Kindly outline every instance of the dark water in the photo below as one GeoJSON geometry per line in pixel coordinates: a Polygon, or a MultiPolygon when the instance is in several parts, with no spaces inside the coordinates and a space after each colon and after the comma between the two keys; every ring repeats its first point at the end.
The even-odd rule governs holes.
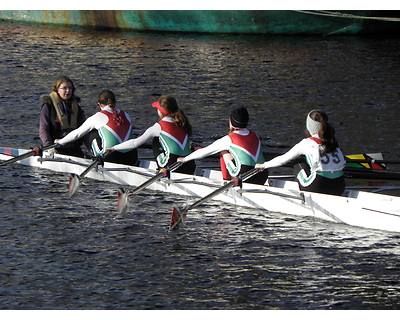
{"type": "MultiPolygon", "coordinates": [[[[192,211],[185,229],[170,233],[166,229],[172,204],[192,200],[172,195],[145,192],[134,197],[129,212],[120,218],[116,218],[115,185],[84,180],[75,198],[67,198],[67,176],[15,165],[1,168],[0,233],[0,309],[322,309],[397,309],[400,301],[400,234],[369,230],[323,222],[311,219],[245,209],[214,202],[192,211]]],[[[0,22],[0,123],[1,145],[25,148],[40,145],[38,137],[39,96],[48,93],[55,77],[63,73],[73,78],[87,115],[97,112],[95,105],[97,93],[105,87],[115,91],[120,106],[130,113],[137,135],[157,120],[155,110],[149,106],[161,94],[174,95],[191,120],[195,131],[194,140],[204,146],[226,133],[228,113],[235,107],[246,106],[251,114],[250,127],[259,133],[267,151],[285,150],[303,137],[305,113],[314,108],[320,108],[328,112],[345,153],[382,152],[388,157],[399,158],[399,128],[400,38],[310,37],[197,36],[99,31],[13,24],[0,22]]],[[[147,150],[140,150],[140,155],[146,155],[147,150]]]]}

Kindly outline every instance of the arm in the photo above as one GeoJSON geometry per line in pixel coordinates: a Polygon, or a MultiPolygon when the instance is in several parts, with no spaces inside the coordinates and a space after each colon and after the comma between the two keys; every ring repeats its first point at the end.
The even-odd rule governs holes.
{"type": "Polygon", "coordinates": [[[46,104],[45,103],[42,107],[40,115],[39,128],[39,135],[43,146],[49,146],[53,144],[53,139],[50,134],[50,125],[51,121],[50,116],[50,107],[46,104]]]}
{"type": "Polygon", "coordinates": [[[107,124],[107,116],[104,115],[100,113],[96,113],[96,114],[88,118],[81,126],[76,129],[72,131],[62,139],[58,140],[59,145],[64,145],[71,142],[79,139],[92,130],[95,129],[102,127],[106,122],[107,124]]]}
{"type": "Polygon", "coordinates": [[[304,139],[294,146],[294,147],[284,154],[276,157],[271,160],[267,161],[262,164],[256,164],[256,168],[264,169],[281,166],[289,162],[294,159],[303,154],[305,154],[304,149],[306,143],[305,139],[304,139]]]}
{"type": "MultiPolygon", "coordinates": [[[[79,110],[78,126],[81,126],[86,120],[87,119],[84,111],[82,107],[80,107],[79,110]]],[[[83,137],[83,141],[87,149],[87,150],[91,150],[91,145],[90,136],[89,134],[85,134],[83,137]]]]}
{"type": "Polygon", "coordinates": [[[208,146],[204,148],[201,148],[195,151],[187,156],[183,158],[180,158],[180,161],[185,162],[197,159],[205,158],[206,157],[225,150],[228,150],[231,144],[231,140],[229,136],[225,136],[217,140],[208,146]]]}
{"type": "Polygon", "coordinates": [[[161,126],[157,123],[155,123],[155,124],[147,129],[142,135],[135,139],[131,139],[107,149],[109,149],[113,151],[119,151],[128,150],[132,149],[137,148],[149,140],[159,136],[161,131],[161,126]]]}

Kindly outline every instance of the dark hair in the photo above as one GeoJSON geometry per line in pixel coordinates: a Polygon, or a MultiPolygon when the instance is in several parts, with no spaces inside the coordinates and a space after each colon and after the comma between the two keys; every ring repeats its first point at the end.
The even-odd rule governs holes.
{"type": "Polygon", "coordinates": [[[100,92],[98,96],[98,102],[102,104],[107,105],[112,109],[114,119],[119,125],[124,123],[124,119],[122,118],[120,114],[117,113],[116,108],[116,100],[115,95],[111,90],[105,89],[100,92]]]}
{"type": "Polygon", "coordinates": [[[181,110],[178,106],[178,104],[175,98],[171,96],[161,96],[159,99],[159,103],[162,108],[168,112],[170,116],[174,119],[177,126],[180,127],[190,136],[192,135],[192,127],[189,120],[183,110],[181,110]]]}
{"type": "Polygon", "coordinates": [[[98,102],[109,106],[114,109],[116,105],[116,99],[114,94],[111,90],[105,89],[106,90],[102,90],[98,95],[98,102]]]}
{"type": "Polygon", "coordinates": [[[325,112],[316,110],[310,113],[310,118],[313,120],[321,123],[319,130],[318,135],[322,142],[324,149],[322,156],[324,156],[329,153],[333,152],[335,149],[339,147],[339,144],[335,137],[335,129],[330,125],[328,116],[325,112]]]}

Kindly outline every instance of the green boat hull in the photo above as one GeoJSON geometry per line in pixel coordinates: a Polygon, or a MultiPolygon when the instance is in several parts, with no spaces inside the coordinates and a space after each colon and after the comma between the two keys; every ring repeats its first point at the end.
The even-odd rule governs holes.
{"type": "Polygon", "coordinates": [[[305,34],[312,35],[380,33],[399,29],[399,20],[395,17],[388,18],[389,14],[396,13],[391,11],[379,12],[380,17],[372,17],[378,12],[366,11],[349,11],[345,12],[270,10],[141,10],[2,10],[0,14],[0,19],[5,20],[64,25],[84,26],[96,28],[106,28],[125,29],[137,31],[170,32],[244,34],[276,34],[283,35],[305,34]]]}

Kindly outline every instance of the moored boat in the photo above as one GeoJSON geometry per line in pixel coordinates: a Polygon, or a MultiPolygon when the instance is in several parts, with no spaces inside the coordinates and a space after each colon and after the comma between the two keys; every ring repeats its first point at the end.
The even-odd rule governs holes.
{"type": "Polygon", "coordinates": [[[400,27],[398,11],[352,11],[282,10],[1,10],[0,19],[7,20],[50,24],[131,30],[138,31],[167,32],[202,33],[251,34],[266,34],[293,35],[303,34],[312,35],[343,34],[347,35],[385,33],[399,31],[400,27]]]}
{"type": "MultiPolygon", "coordinates": [[[[278,212],[287,214],[312,217],[323,220],[355,226],[389,231],[400,232],[400,197],[348,189],[343,196],[334,196],[300,191],[296,182],[271,178],[264,186],[243,183],[242,187],[231,188],[216,196],[216,200],[244,207],[261,209],[267,212],[278,212]]],[[[171,172],[170,177],[163,178],[148,186],[150,190],[159,191],[199,198],[204,197],[224,185],[220,172],[199,167],[194,176],[171,172]]],[[[138,186],[145,182],[156,174],[155,162],[147,160],[141,160],[138,167],[107,163],[88,172],[86,177],[100,181],[106,181],[125,186],[138,186]]],[[[19,164],[65,173],[80,174],[91,164],[93,160],[60,155],[53,158],[42,158],[38,156],[32,156],[18,161],[19,164]]],[[[22,149],[0,148],[0,159],[5,160],[21,155],[30,151],[22,149]]]]}

